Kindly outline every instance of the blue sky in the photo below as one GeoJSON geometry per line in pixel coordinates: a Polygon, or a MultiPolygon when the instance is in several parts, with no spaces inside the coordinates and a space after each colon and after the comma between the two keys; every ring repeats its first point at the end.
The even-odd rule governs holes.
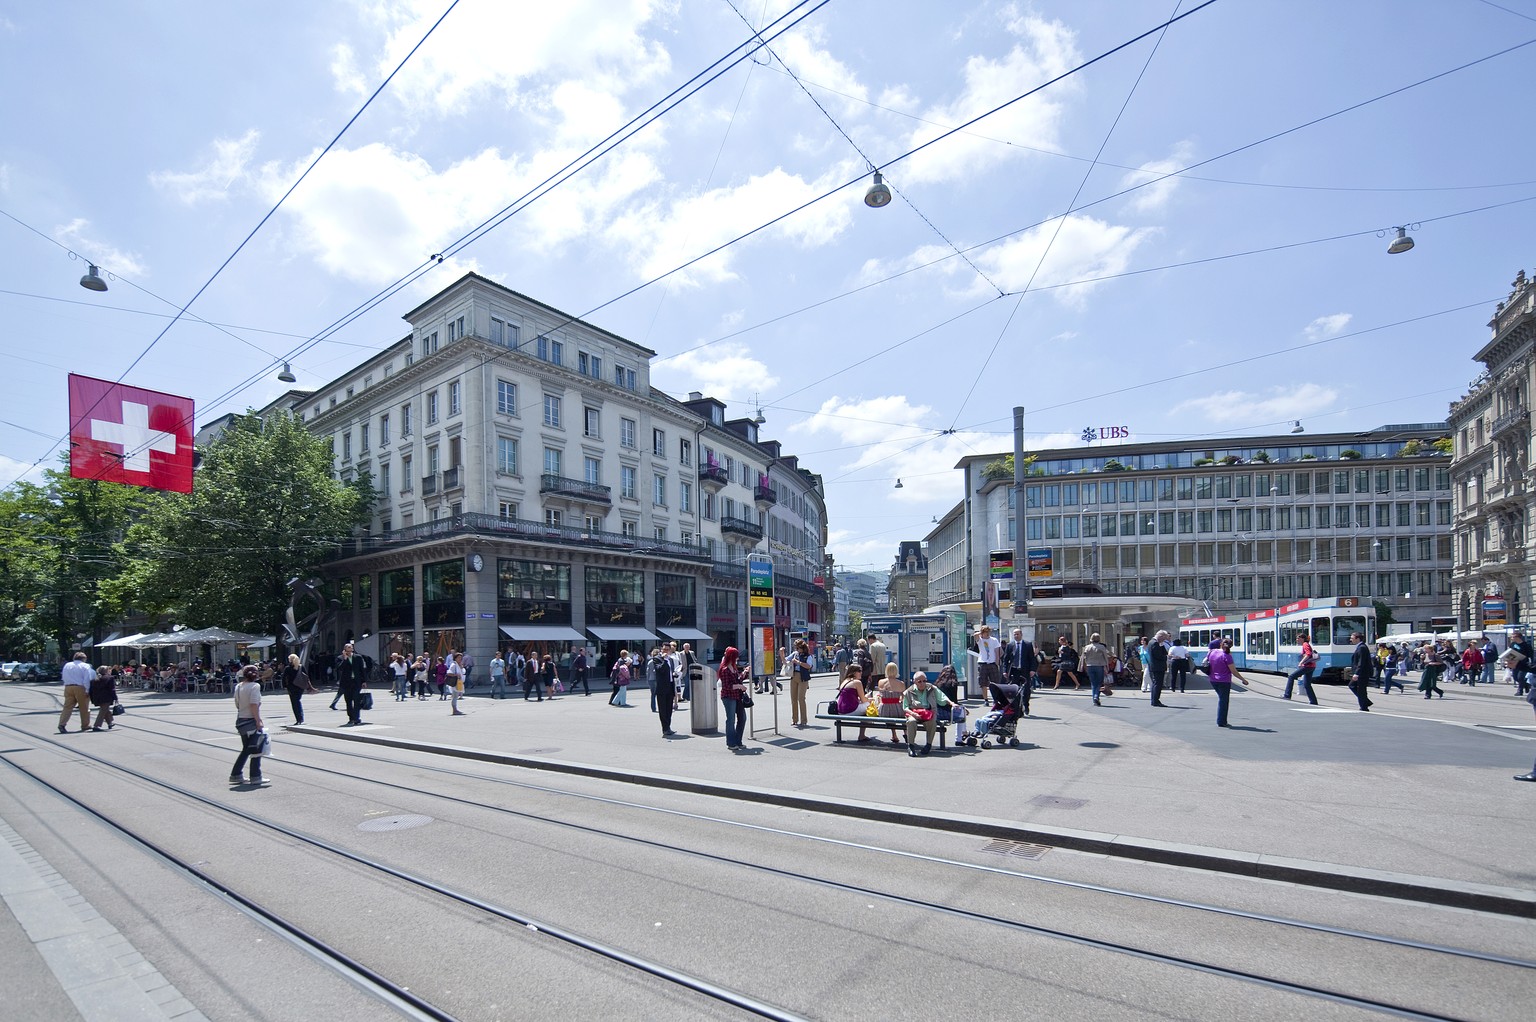
{"type": "MultiPolygon", "coordinates": [[[[1474,374],[1487,323],[1517,269],[1530,269],[1536,201],[1536,135],[1529,126],[1536,44],[1536,18],[1533,0],[1221,0],[963,130],[950,130],[1135,37],[1199,2],[932,3],[810,0],[803,20],[605,156],[292,362],[302,385],[318,385],[405,331],[399,315],[470,268],[659,351],[652,382],[676,396],[702,389],[744,411],[761,401],[771,435],[827,479],[833,554],[849,568],[881,567],[961,496],[958,457],[1008,448],[1012,405],[1024,404],[1030,446],[1075,446],[1083,426],[1123,424],[1137,440],[1282,431],[1297,417],[1313,432],[1440,419],[1474,374]],[[897,198],[882,210],[861,203],[871,165],[881,167],[897,198]],[[1415,223],[1413,251],[1389,257],[1384,231],[1415,223]],[[654,284],[652,279],[771,221],[773,225],[654,284]],[[1480,63],[1375,102],[1365,102],[1480,59],[1480,63]]],[[[119,377],[153,341],[448,6],[448,2],[212,4],[166,1],[0,6],[0,84],[7,96],[0,190],[7,400],[0,418],[0,485],[21,476],[66,431],[65,374],[119,377]],[[81,290],[71,250],[115,276],[106,295],[81,290]]],[[[793,0],[572,0],[559,4],[462,0],[324,159],[125,381],[196,398],[200,421],[267,401],[283,388],[267,368],[523,195],[529,188],[790,10],[793,0]]]]}

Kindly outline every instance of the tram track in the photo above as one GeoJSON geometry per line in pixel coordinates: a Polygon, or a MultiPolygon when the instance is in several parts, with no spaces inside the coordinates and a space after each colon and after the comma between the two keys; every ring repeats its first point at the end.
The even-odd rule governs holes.
{"type": "MultiPolygon", "coordinates": [[[[1413,1019],[1448,1019],[1457,1017],[1232,967],[988,913],[822,877],[655,840],[437,792],[427,792],[375,778],[356,777],[362,781],[419,796],[637,844],[666,853],[708,859],[796,884],[809,884],[866,899],[873,898],[919,912],[932,913],[1182,969],[1363,1009],[1413,1019]]],[[[1163,906],[1237,918],[1253,923],[1297,928],[1414,951],[1480,961],[1492,965],[1525,970],[1536,968],[1536,962],[1233,909],[1027,873],[686,812],[452,770],[451,768],[411,766],[440,775],[504,784],[542,793],[596,801],[619,807],[665,813],[677,817],[912,859],[945,867],[960,867],[1025,881],[1046,883],[1096,894],[1135,899],[1163,906]]],[[[361,856],[327,842],[230,807],[173,784],[154,782],[180,796],[236,816],[289,837],[526,926],[544,926],[525,917],[361,856]]],[[[46,737],[45,743],[136,777],[132,770],[46,737]]],[[[148,736],[206,746],[197,740],[141,728],[132,729],[148,736]]],[[[204,731],[219,730],[140,714],[138,719],[204,731]]],[[[352,752],[313,749],[353,759],[394,762],[352,752]]],[[[24,730],[0,722],[0,726],[24,735],[24,730]]],[[[290,764],[328,773],[324,767],[290,764]]],[[[765,1017],[791,1017],[757,1011],[765,1017]]]]}

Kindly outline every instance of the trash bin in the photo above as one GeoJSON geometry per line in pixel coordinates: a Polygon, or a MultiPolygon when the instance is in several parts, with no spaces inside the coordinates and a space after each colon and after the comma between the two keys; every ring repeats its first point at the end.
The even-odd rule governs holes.
{"type": "Polygon", "coordinates": [[[690,668],[690,692],[691,731],[696,734],[714,733],[718,731],[720,710],[716,674],[714,669],[696,662],[690,668]]]}

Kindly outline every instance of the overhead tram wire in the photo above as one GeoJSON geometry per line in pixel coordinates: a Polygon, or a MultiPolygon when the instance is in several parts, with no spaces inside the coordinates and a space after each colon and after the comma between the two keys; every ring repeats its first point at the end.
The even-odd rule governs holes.
{"type": "MultiPolygon", "coordinates": [[[[756,48],[750,37],[671,92],[546,179],[540,184],[444,249],[444,253],[437,253],[287,353],[283,360],[295,359],[409,286],[449,256],[456,253],[609,152],[634,134],[696,93],[743,60],[748,59],[756,48]],[[733,55],[728,64],[700,83],[701,78],[733,55]],[[695,86],[661,110],[657,110],[690,86],[695,86]],[[594,154],[593,158],[577,167],[579,162],[594,154]]],[[[789,30],[831,1],[823,0],[788,24],[779,24],[812,0],[801,1],[769,26],[774,29],[773,39],[789,30]]],[[[212,404],[216,407],[263,379],[275,362],[213,399],[212,404]]],[[[503,357],[502,352],[484,361],[477,368],[503,357]]],[[[549,329],[558,330],[572,319],[549,329]]]]}
{"type": "MultiPolygon", "coordinates": [[[[1531,39],[1437,73],[1408,84],[1283,130],[1244,144],[1238,147],[1135,184],[1106,195],[1068,211],[1068,215],[1120,198],[1173,177],[1185,175],[1188,171],[1210,164],[1304,129],[1402,93],[1505,55],[1535,43],[1536,39],[1531,39]]],[[[696,351],[723,340],[738,336],[764,325],[768,325],[820,307],[902,277],[940,264],[948,260],[950,256],[943,256],[918,266],[910,267],[879,281],[874,281],[766,321],[761,324],[737,330],[670,355],[662,356],[661,360],[696,351]]],[[[1000,243],[1025,232],[1036,229],[1058,218],[1052,217],[1010,231],[967,248],[967,252],[1000,243]]],[[[945,136],[962,131],[976,122],[975,118],[947,131],[945,136]]],[[[1126,271],[1126,273],[1091,279],[1111,279],[1118,277],[1147,271],[1126,271]]],[[[1069,285],[1047,285],[1038,290],[1043,290],[1069,285]]],[[[1479,209],[1496,208],[1499,204],[1479,209]]],[[[1373,228],[1367,233],[1374,233],[1378,228],[1373,228]]],[[[1171,269],[1184,264],[1172,264],[1171,269]]],[[[1191,11],[1181,17],[1195,12],[1191,11]]]]}
{"type": "MultiPolygon", "coordinates": [[[[876,172],[881,170],[854,140],[810,90],[790,66],[765,40],[763,45],[816,108],[863,160],[870,170],[876,172]]],[[[1004,290],[969,258],[962,251],[905,193],[886,183],[935,234],[979,277],[1001,295],[1004,290]]],[[[735,5],[734,0],[724,0],[740,20],[750,28],[754,27],[735,5]]]]}
{"type": "MultiPolygon", "coordinates": [[[[176,315],[150,342],[118,376],[114,382],[119,383],[139,364],[231,263],[277,211],[389,84],[459,3],[461,0],[451,0],[448,6],[422,37],[410,50],[306,168],[213,273],[179,309],[176,315]]],[[[71,435],[67,432],[28,468],[27,473],[34,469],[71,435]]],[[[97,398],[81,417],[86,419],[106,395],[97,398]]]]}
{"type": "MultiPolygon", "coordinates": [[[[1054,230],[1040,254],[1023,289],[1019,291],[1013,308],[1002,326],[965,395],[957,408],[950,429],[954,428],[975,390],[985,375],[990,363],[1019,310],[1026,295],[1031,289],[1067,221],[1070,214],[1099,163],[1101,157],[1167,34],[1166,26],[1157,36],[1152,47],[1103,138],[1089,166],[1085,170],[1073,195],[1067,204],[1067,212],[1055,219],[1054,230]]],[[[1184,1],[1176,0],[1174,14],[1184,1]]]]}

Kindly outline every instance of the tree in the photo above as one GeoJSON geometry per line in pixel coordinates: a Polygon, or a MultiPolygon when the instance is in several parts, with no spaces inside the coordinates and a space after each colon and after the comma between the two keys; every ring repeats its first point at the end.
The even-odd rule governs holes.
{"type": "Polygon", "coordinates": [[[849,635],[856,640],[864,635],[863,616],[862,612],[857,610],[850,610],[848,615],[849,617],[849,635]]]}
{"type": "MultiPolygon", "coordinates": [[[[984,478],[988,480],[999,480],[1012,479],[1014,474],[1014,457],[1011,453],[1001,458],[992,461],[985,464],[982,471],[984,478]]],[[[1024,459],[1025,474],[1029,474],[1036,460],[1035,454],[1028,454],[1024,459]]]]}
{"type": "Polygon", "coordinates": [[[26,650],[42,655],[46,640],[53,640],[62,656],[83,636],[100,641],[108,624],[121,611],[102,586],[127,564],[117,545],[156,498],[155,492],[115,483],[69,477],[67,468],[47,470],[42,484],[17,483],[0,495],[0,531],[5,538],[0,550],[0,648],[14,652],[26,650]]]}
{"type": "Polygon", "coordinates": [[[191,494],[165,494],[130,533],[126,545],[133,559],[108,587],[114,596],[143,610],[173,617],[196,628],[212,625],[271,634],[279,627],[287,605],[291,578],[315,573],[330,551],[370,519],[375,493],[368,477],[347,484],[333,480],[330,446],[307,431],[290,415],[278,415],[266,420],[250,415],[241,417],[206,451],[191,494]]]}
{"type": "Polygon", "coordinates": [[[1377,636],[1386,636],[1388,627],[1394,620],[1394,614],[1391,606],[1382,600],[1376,599],[1372,601],[1376,616],[1377,636]]]}

